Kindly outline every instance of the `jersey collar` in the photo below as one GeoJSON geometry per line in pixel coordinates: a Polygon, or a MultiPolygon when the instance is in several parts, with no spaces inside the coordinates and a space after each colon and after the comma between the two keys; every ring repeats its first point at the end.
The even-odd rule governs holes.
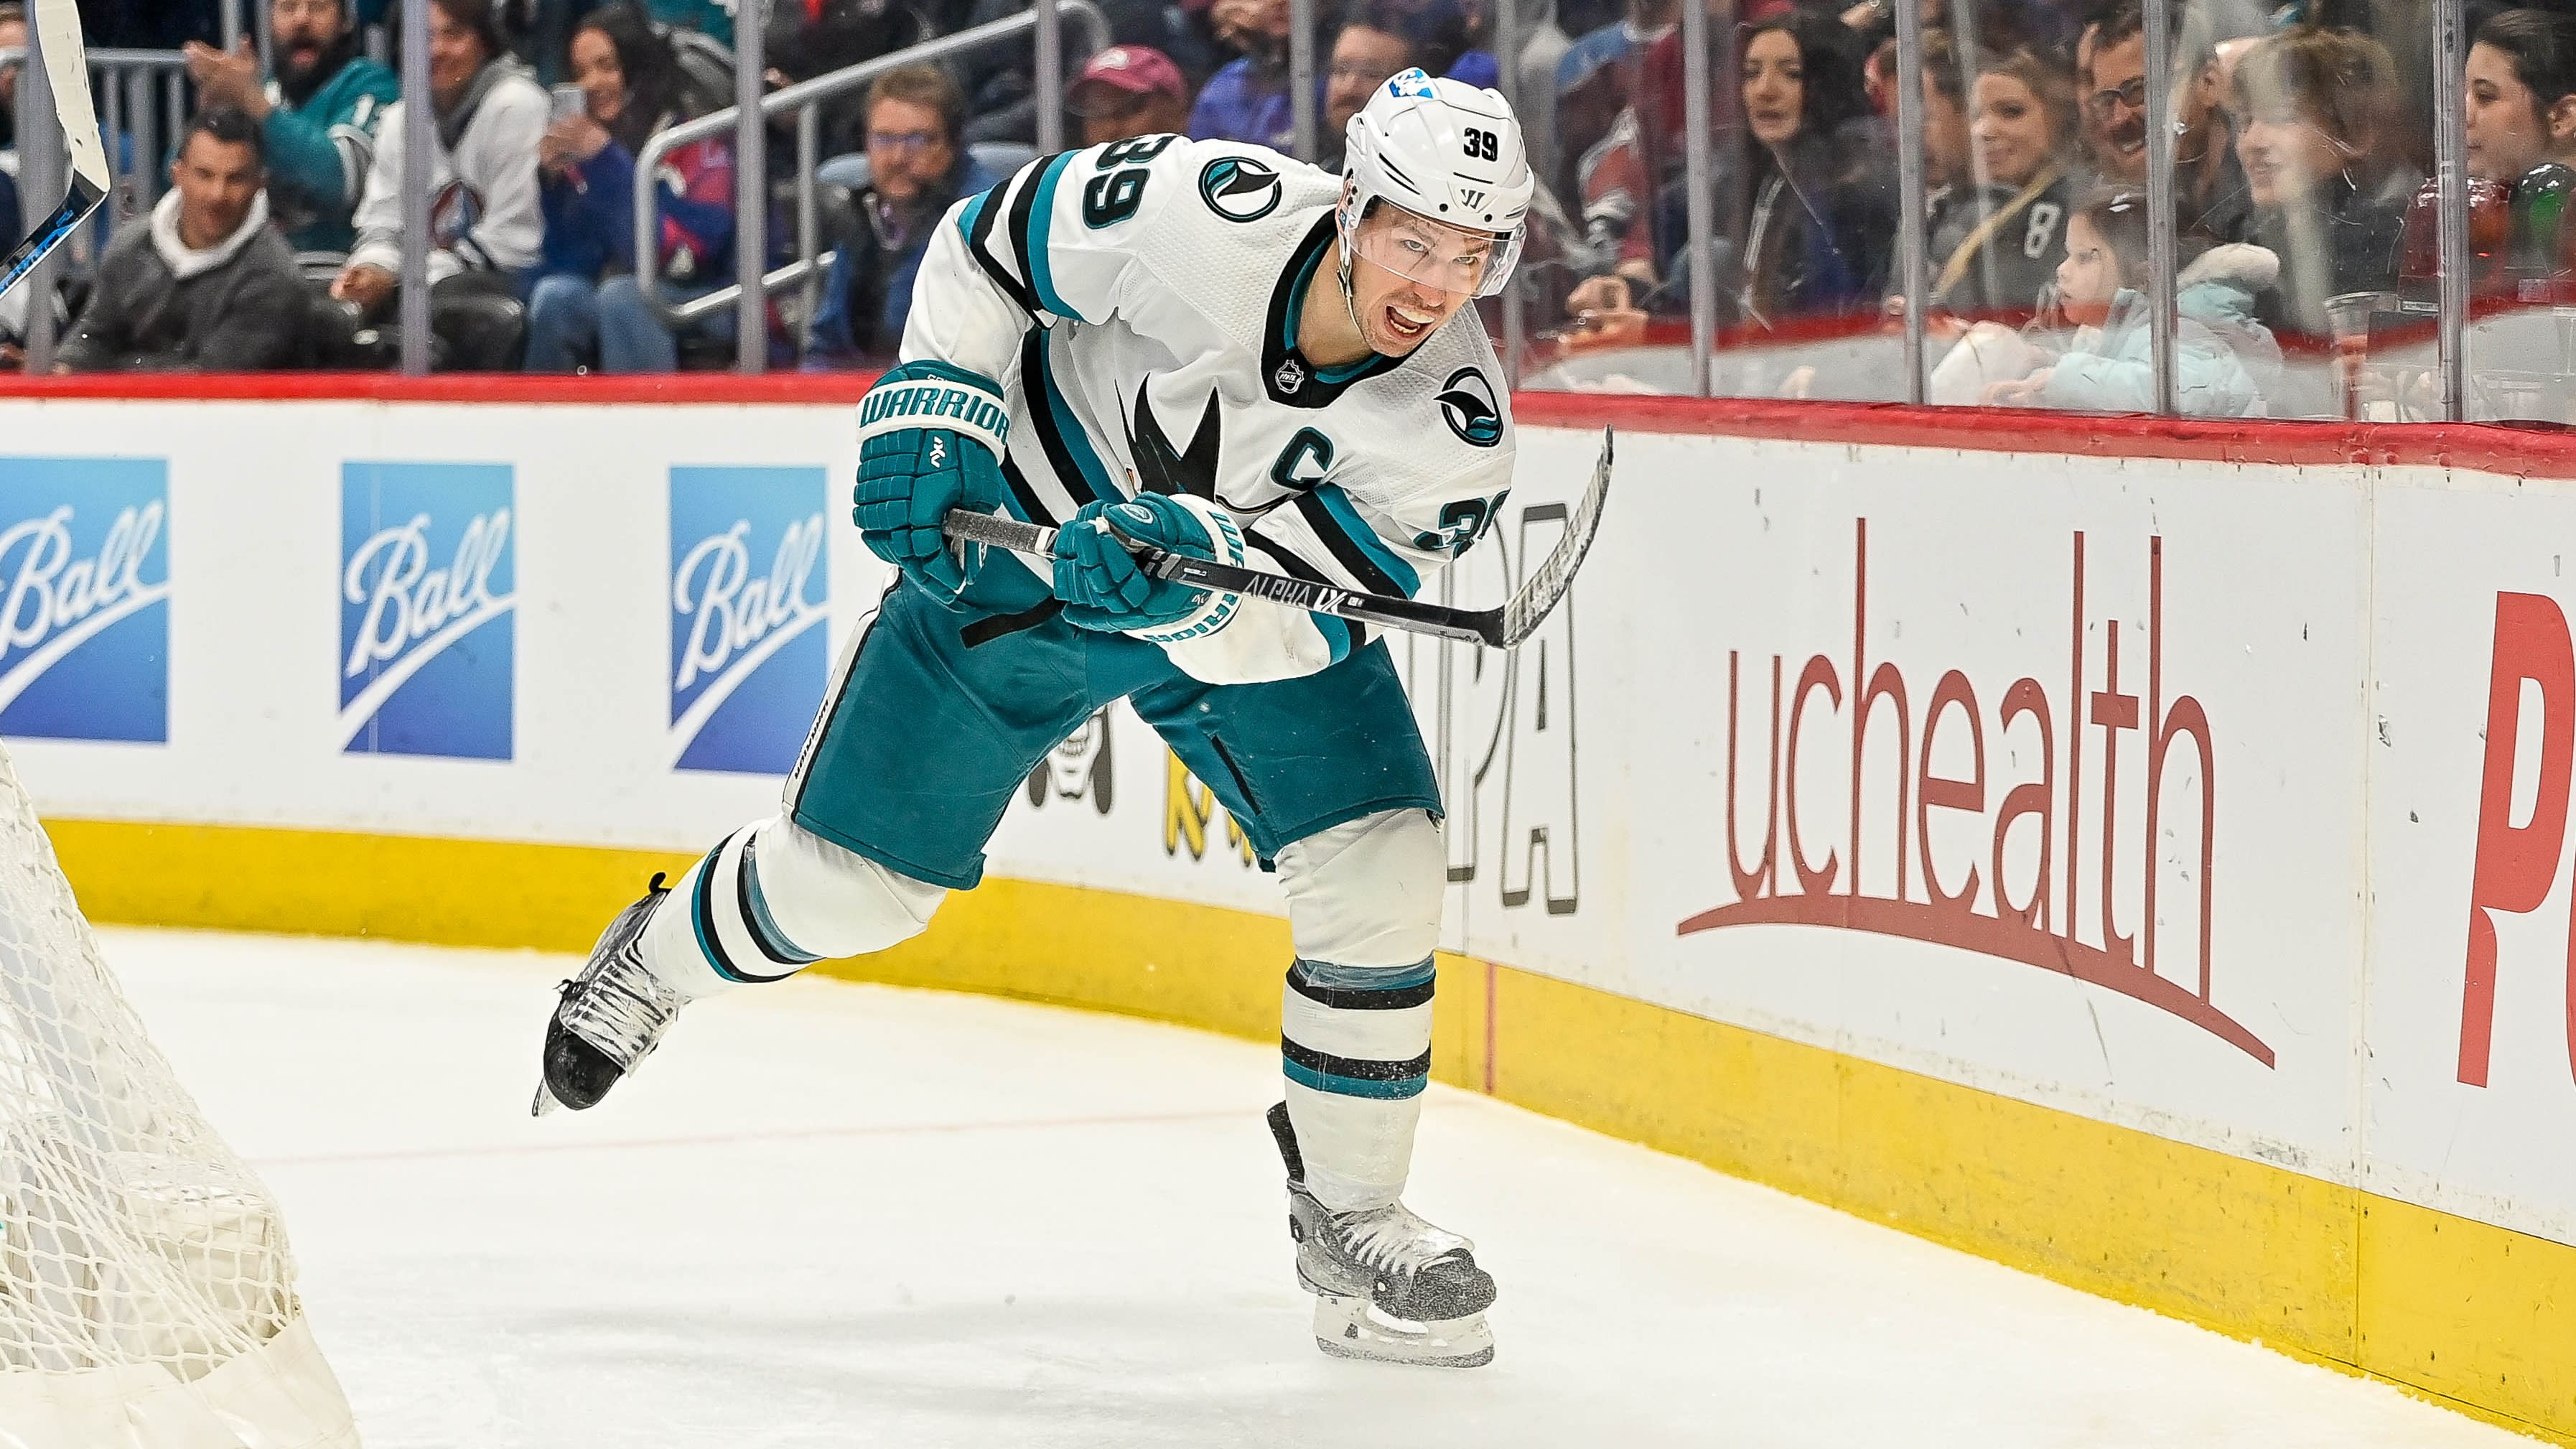
{"type": "Polygon", "coordinates": [[[1307,360],[1296,346],[1296,331],[1309,286],[1315,284],[1336,244],[1335,215],[1328,207],[1297,246],[1275,286],[1265,326],[1261,369],[1264,386],[1271,401],[1294,407],[1319,408],[1329,405],[1357,382],[1386,373],[1401,365],[1402,359],[1373,353],[1361,361],[1336,368],[1321,368],[1307,360]]]}

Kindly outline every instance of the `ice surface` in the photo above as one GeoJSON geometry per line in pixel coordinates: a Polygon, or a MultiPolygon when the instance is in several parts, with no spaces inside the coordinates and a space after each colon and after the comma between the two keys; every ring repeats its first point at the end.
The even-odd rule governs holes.
{"type": "Polygon", "coordinates": [[[1435,1086],[1409,1202],[1432,1220],[1470,1234],[1501,1284],[1496,1365],[1465,1373],[1350,1363],[1318,1354],[1291,1274],[1277,1164],[1259,1115],[1277,1093],[1276,1056],[1255,1046],[1146,1023],[990,1000],[814,981],[750,990],[692,1008],[639,1077],[587,1115],[526,1115],[551,988],[571,959],[280,938],[109,931],[106,952],[186,1083],[283,1200],[310,1312],[373,1449],[745,1449],[1105,1446],[1487,1449],[1709,1445],[1850,1449],[2459,1448],[2531,1443],[2365,1383],[1945,1250],[1683,1162],[1435,1086]]]}

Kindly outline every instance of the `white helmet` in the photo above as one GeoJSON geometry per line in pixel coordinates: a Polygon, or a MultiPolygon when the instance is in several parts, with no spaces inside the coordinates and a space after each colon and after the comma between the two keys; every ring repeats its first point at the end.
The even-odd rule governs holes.
{"type": "Polygon", "coordinates": [[[1347,125],[1345,179],[1350,193],[1338,219],[1345,265],[1357,251],[1356,227],[1372,201],[1383,200],[1430,220],[1466,230],[1491,232],[1497,239],[1475,295],[1497,295],[1507,282],[1522,241],[1534,184],[1520,128],[1502,94],[1413,68],[1387,80],[1347,125]]]}

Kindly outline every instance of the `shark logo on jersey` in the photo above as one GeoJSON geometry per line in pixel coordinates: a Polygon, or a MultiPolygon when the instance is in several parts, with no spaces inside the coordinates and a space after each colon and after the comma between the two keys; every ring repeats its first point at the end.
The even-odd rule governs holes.
{"type": "Polygon", "coordinates": [[[1221,447],[1222,421],[1219,397],[1212,389],[1187,446],[1177,450],[1162,429],[1151,400],[1149,384],[1139,384],[1129,440],[1141,491],[1213,498],[1221,447]]]}
{"type": "Polygon", "coordinates": [[[508,465],[353,463],[343,464],[339,722],[346,752],[505,760],[512,757],[515,641],[514,474],[508,465]]]}
{"type": "Polygon", "coordinates": [[[779,775],[792,772],[826,683],[829,604],[825,471],[809,467],[673,467],[669,479],[671,571],[669,708],[674,769],[779,775]]]}
{"type": "Polygon", "coordinates": [[[0,735],[147,742],[166,742],[170,579],[165,525],[168,511],[167,464],[159,459],[0,459],[0,587],[0,735]]]}
{"type": "Polygon", "coordinates": [[[1435,401],[1443,419],[1455,435],[1472,446],[1490,449],[1498,444],[1502,436],[1502,417],[1492,388],[1477,367],[1460,368],[1447,379],[1435,401]]]}
{"type": "Polygon", "coordinates": [[[1283,187],[1280,175],[1266,164],[1250,157],[1226,156],[1210,162],[1200,172],[1198,191],[1211,210],[1233,222],[1248,223],[1267,217],[1281,202],[1283,187]]]}

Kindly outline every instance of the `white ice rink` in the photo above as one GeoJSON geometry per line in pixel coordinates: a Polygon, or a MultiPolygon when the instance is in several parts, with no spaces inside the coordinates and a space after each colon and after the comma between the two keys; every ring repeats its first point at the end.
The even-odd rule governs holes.
{"type": "Polygon", "coordinates": [[[1495,1365],[1466,1373],[1353,1364],[1317,1354],[1291,1274],[1277,1162],[1259,1115],[1276,1094],[1276,1056],[1253,1045],[1141,1022],[965,997],[811,982],[750,991],[694,1008],[642,1074],[592,1114],[529,1119],[537,1043],[564,958],[220,935],[107,932],[109,958],[205,1109],[283,1198],[311,1313],[373,1449],[969,1449],[1069,1446],[1536,1449],[1695,1445],[1916,1449],[2462,1448],[2530,1443],[2402,1396],[1475,1097],[1434,1087],[1410,1203],[1470,1236],[1501,1285],[1495,1365]]]}

